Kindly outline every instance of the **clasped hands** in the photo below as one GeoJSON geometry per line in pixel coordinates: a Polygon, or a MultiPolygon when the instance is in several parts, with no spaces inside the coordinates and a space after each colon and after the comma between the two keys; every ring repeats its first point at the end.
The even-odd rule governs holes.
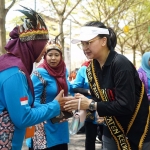
{"type": "MultiPolygon", "coordinates": [[[[84,110],[88,109],[90,104],[92,101],[92,99],[89,99],[83,95],[79,93],[78,93],[73,96],[62,96],[64,95],[64,91],[62,89],[59,94],[55,97],[56,101],[57,99],[59,103],[61,108],[61,111],[66,111],[71,112],[78,109],[78,102],[80,98],[81,100],[80,105],[80,109],[83,110],[84,110]]],[[[100,123],[104,122],[104,118],[103,117],[99,117],[98,115],[97,122],[100,123]]]]}
{"type": "Polygon", "coordinates": [[[55,97],[56,101],[57,99],[59,103],[62,111],[67,111],[72,112],[70,111],[77,110],[78,108],[78,103],[79,99],[81,99],[80,108],[81,109],[83,110],[88,109],[89,106],[92,100],[93,99],[89,99],[83,95],[78,93],[73,96],[62,96],[64,95],[64,91],[62,89],[59,94],[55,97]]]}

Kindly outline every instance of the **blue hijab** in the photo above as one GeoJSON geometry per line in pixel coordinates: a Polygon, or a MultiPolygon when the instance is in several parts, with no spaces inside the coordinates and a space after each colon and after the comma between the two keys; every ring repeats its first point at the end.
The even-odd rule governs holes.
{"type": "Polygon", "coordinates": [[[150,56],[150,52],[145,52],[142,57],[141,68],[146,72],[147,78],[149,78],[150,80],[150,68],[149,64],[150,56]]]}

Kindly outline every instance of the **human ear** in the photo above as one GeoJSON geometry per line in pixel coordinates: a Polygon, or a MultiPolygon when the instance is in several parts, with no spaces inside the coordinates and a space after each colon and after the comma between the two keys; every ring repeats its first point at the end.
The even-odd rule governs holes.
{"type": "Polygon", "coordinates": [[[107,44],[107,39],[108,38],[104,37],[103,38],[102,46],[106,46],[107,44]]]}

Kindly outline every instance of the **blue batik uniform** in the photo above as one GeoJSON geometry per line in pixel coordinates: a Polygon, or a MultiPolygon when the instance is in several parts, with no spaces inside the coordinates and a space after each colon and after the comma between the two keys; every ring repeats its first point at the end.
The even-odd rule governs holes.
{"type": "MultiPolygon", "coordinates": [[[[45,134],[46,134],[47,147],[52,147],[60,144],[69,143],[69,136],[68,125],[68,121],[63,122],[61,123],[57,123],[53,124],[50,120],[49,118],[44,125],[45,134]]],[[[55,97],[56,97],[58,93],[57,82],[56,84],[56,79],[48,73],[46,69],[42,68],[38,68],[35,70],[39,72],[39,73],[46,82],[47,83],[46,88],[46,103],[51,102],[52,102],[55,97]]],[[[40,105],[41,97],[43,90],[44,86],[39,77],[34,74],[33,73],[32,77],[31,77],[33,82],[35,95],[35,101],[34,105],[36,106],[40,105]]],[[[69,83],[67,80],[68,84],[68,92],[69,90],[69,83]]],[[[66,72],[66,81],[67,79],[67,70],[66,72]]],[[[57,108],[58,107],[54,108],[57,109],[57,108]]]]}
{"type": "MultiPolygon", "coordinates": [[[[26,127],[34,125],[49,119],[50,118],[54,117],[60,114],[60,106],[57,100],[53,100],[49,103],[45,105],[41,105],[40,107],[31,109],[31,104],[33,103],[33,99],[30,88],[29,88],[25,74],[21,71],[20,71],[18,67],[14,67],[10,68],[0,72],[0,120],[1,118],[0,127],[0,138],[3,142],[7,142],[9,136],[11,142],[9,146],[10,150],[21,150],[22,144],[24,139],[25,131],[26,127]],[[2,123],[3,121],[8,122],[9,122],[9,127],[10,125],[12,130],[11,132],[12,134],[8,133],[11,131],[6,132],[2,132],[4,128],[8,128],[6,126],[4,127],[2,123]],[[3,116],[3,112],[6,110],[10,116],[6,116],[8,117],[3,116]],[[24,101],[21,100],[26,100],[24,101]]],[[[0,149],[2,149],[2,144],[0,144],[0,149]]]]}
{"type": "MultiPolygon", "coordinates": [[[[88,67],[85,66],[83,66],[78,70],[77,75],[73,83],[72,84],[72,88],[80,88],[89,89],[89,85],[86,73],[86,68],[88,67]]],[[[88,96],[86,97],[90,98],[90,96],[88,96]]]]}

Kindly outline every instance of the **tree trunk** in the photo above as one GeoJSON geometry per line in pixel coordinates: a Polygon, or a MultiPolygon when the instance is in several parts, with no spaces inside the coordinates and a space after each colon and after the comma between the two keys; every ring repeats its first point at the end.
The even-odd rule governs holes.
{"type": "Polygon", "coordinates": [[[132,48],[133,52],[133,63],[136,68],[136,62],[135,59],[136,61],[135,49],[136,48],[132,48]]]}
{"type": "Polygon", "coordinates": [[[4,54],[5,53],[7,52],[4,50],[4,46],[6,45],[6,36],[5,23],[6,15],[5,4],[5,0],[0,0],[0,55],[4,54]]]}
{"type": "Polygon", "coordinates": [[[64,56],[65,58],[64,53],[64,36],[63,25],[64,19],[63,21],[63,16],[59,16],[59,33],[61,33],[60,38],[60,43],[62,47],[62,52],[63,56],[64,60],[65,60],[64,56]]]}
{"type": "Polygon", "coordinates": [[[124,46],[120,45],[121,49],[121,53],[123,56],[124,52],[123,47],[124,46]]]}

